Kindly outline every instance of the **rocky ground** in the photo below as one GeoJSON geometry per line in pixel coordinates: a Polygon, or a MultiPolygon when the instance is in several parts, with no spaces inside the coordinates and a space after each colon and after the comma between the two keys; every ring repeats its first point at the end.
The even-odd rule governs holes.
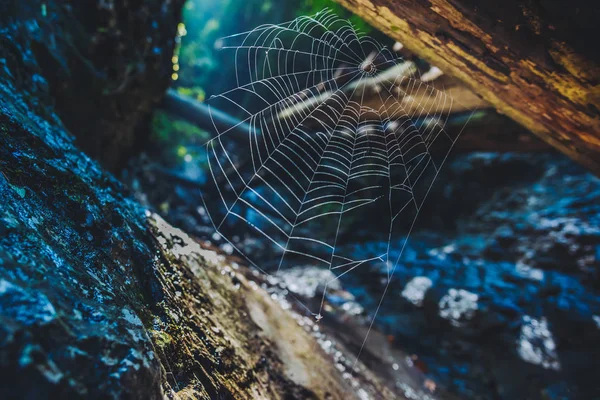
{"type": "MultiPolygon", "coordinates": [[[[598,263],[600,259],[600,181],[565,157],[553,152],[532,153],[475,153],[455,154],[438,179],[377,315],[375,338],[367,342],[367,352],[362,353],[361,360],[372,367],[382,359],[372,357],[383,345],[404,355],[392,362],[392,368],[378,370],[381,377],[409,364],[425,373],[424,380],[467,398],[504,399],[518,398],[545,399],[585,399],[599,396],[593,373],[599,368],[597,342],[600,337],[600,298],[598,292],[598,263]],[[369,351],[369,343],[375,343],[376,351],[369,351]]],[[[199,189],[191,178],[196,170],[186,163],[170,171],[171,177],[157,171],[155,159],[140,163],[129,176],[132,187],[138,187],[142,200],[156,205],[165,217],[230,252],[232,248],[212,232],[198,203],[199,189]]],[[[338,340],[356,351],[377,306],[386,281],[386,268],[374,266],[348,274],[328,296],[329,313],[322,324],[333,329],[338,340]]],[[[329,273],[307,265],[278,272],[273,276],[307,304],[321,300],[320,282],[328,280],[321,275],[329,273]]],[[[381,244],[370,241],[369,230],[355,230],[354,241],[344,244],[347,252],[359,258],[381,244]]],[[[254,244],[267,264],[271,250],[254,244]]],[[[398,238],[395,249],[401,248],[402,238],[398,238]]]]}

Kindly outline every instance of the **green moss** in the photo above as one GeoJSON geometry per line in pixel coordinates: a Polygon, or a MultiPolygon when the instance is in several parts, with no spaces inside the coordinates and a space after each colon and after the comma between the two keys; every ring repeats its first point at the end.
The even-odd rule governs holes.
{"type": "Polygon", "coordinates": [[[154,330],[150,330],[150,333],[154,343],[154,345],[162,349],[166,348],[165,347],[170,345],[173,341],[173,337],[167,333],[163,331],[154,330]]]}

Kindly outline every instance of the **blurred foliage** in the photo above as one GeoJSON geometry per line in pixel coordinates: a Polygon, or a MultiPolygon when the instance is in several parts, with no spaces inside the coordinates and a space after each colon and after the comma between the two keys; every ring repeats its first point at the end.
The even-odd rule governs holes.
{"type": "Polygon", "coordinates": [[[161,155],[167,165],[176,165],[186,160],[186,155],[190,154],[195,155],[197,148],[210,139],[210,134],[194,125],[184,120],[172,117],[168,113],[161,111],[157,111],[154,115],[152,123],[153,128],[152,133],[151,140],[156,147],[161,150],[161,155]]]}
{"type": "Polygon", "coordinates": [[[371,34],[374,28],[362,19],[331,0],[304,0],[299,2],[300,4],[296,16],[309,15],[313,15],[326,8],[331,10],[341,17],[349,20],[358,31],[367,34],[371,34]]]}
{"type": "Polygon", "coordinates": [[[178,93],[193,98],[198,101],[203,102],[205,99],[206,95],[205,90],[198,86],[191,87],[187,87],[179,86],[177,89],[178,93]]]}
{"type": "Polygon", "coordinates": [[[246,31],[266,23],[281,23],[302,15],[313,15],[322,10],[327,8],[337,13],[340,17],[349,19],[357,29],[369,34],[373,34],[373,29],[361,19],[331,0],[308,0],[288,1],[266,0],[246,0],[242,2],[238,0],[189,0],[184,7],[183,19],[185,24],[179,31],[181,42],[179,52],[174,58],[174,71],[177,75],[176,86],[181,93],[191,96],[201,101],[230,88],[235,78],[234,66],[231,59],[231,52],[219,51],[219,38],[246,31]]]}
{"type": "Polygon", "coordinates": [[[186,142],[199,143],[203,143],[210,138],[209,133],[184,120],[170,117],[167,113],[161,111],[157,111],[154,116],[153,123],[154,127],[153,138],[158,141],[169,140],[172,135],[176,136],[177,138],[186,142]]]}

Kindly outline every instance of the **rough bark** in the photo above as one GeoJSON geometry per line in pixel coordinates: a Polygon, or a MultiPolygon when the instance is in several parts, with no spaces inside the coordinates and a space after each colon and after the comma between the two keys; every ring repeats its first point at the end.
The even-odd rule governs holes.
{"type": "MultiPolygon", "coordinates": [[[[455,79],[448,76],[443,76],[433,81],[422,85],[415,85],[410,94],[412,100],[401,103],[388,103],[385,111],[391,115],[401,115],[405,113],[414,117],[412,118],[426,117],[428,114],[441,115],[471,111],[477,109],[485,109],[490,107],[490,105],[455,79]],[[442,92],[454,100],[445,102],[436,97],[437,92],[432,92],[430,87],[433,87],[442,92]]],[[[385,92],[384,95],[373,93],[369,93],[365,96],[364,105],[379,111],[384,105],[382,100],[394,95],[393,93],[385,92]]]]}
{"type": "Polygon", "coordinates": [[[387,34],[404,44],[407,48],[463,82],[496,108],[595,173],[600,175],[600,52],[596,42],[599,36],[600,5],[592,0],[541,2],[515,0],[484,3],[472,0],[336,0],[387,34]]]}

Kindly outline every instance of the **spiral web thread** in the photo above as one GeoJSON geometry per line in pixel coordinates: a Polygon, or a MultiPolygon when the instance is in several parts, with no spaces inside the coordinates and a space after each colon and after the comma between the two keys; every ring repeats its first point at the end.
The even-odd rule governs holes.
{"type": "Polygon", "coordinates": [[[271,242],[277,261],[268,270],[272,272],[288,265],[317,265],[332,271],[336,277],[325,282],[319,309],[306,309],[320,320],[328,286],[334,281],[367,264],[377,264],[386,270],[387,280],[377,311],[380,307],[413,226],[428,193],[458,135],[452,136],[444,129],[448,116],[440,111],[449,109],[453,100],[443,92],[423,82],[415,73],[414,65],[399,58],[390,50],[356,31],[351,24],[328,11],[323,11],[312,17],[300,17],[285,24],[267,25],[222,39],[222,48],[235,52],[236,80],[234,88],[210,99],[209,104],[239,116],[242,122],[232,128],[217,130],[218,134],[205,145],[213,198],[208,202],[204,193],[205,206],[217,231],[252,264],[262,270],[255,257],[232,241],[242,223],[259,238],[271,242]],[[370,229],[383,245],[367,257],[355,258],[340,249],[340,239],[362,222],[373,225],[370,229]],[[376,110],[364,103],[374,92],[380,98],[380,107],[376,110]],[[401,236],[400,249],[392,256],[391,242],[401,236]],[[379,213],[377,222],[363,221],[374,209],[379,213]],[[428,94],[428,102],[420,101],[419,92],[428,94]]]}

